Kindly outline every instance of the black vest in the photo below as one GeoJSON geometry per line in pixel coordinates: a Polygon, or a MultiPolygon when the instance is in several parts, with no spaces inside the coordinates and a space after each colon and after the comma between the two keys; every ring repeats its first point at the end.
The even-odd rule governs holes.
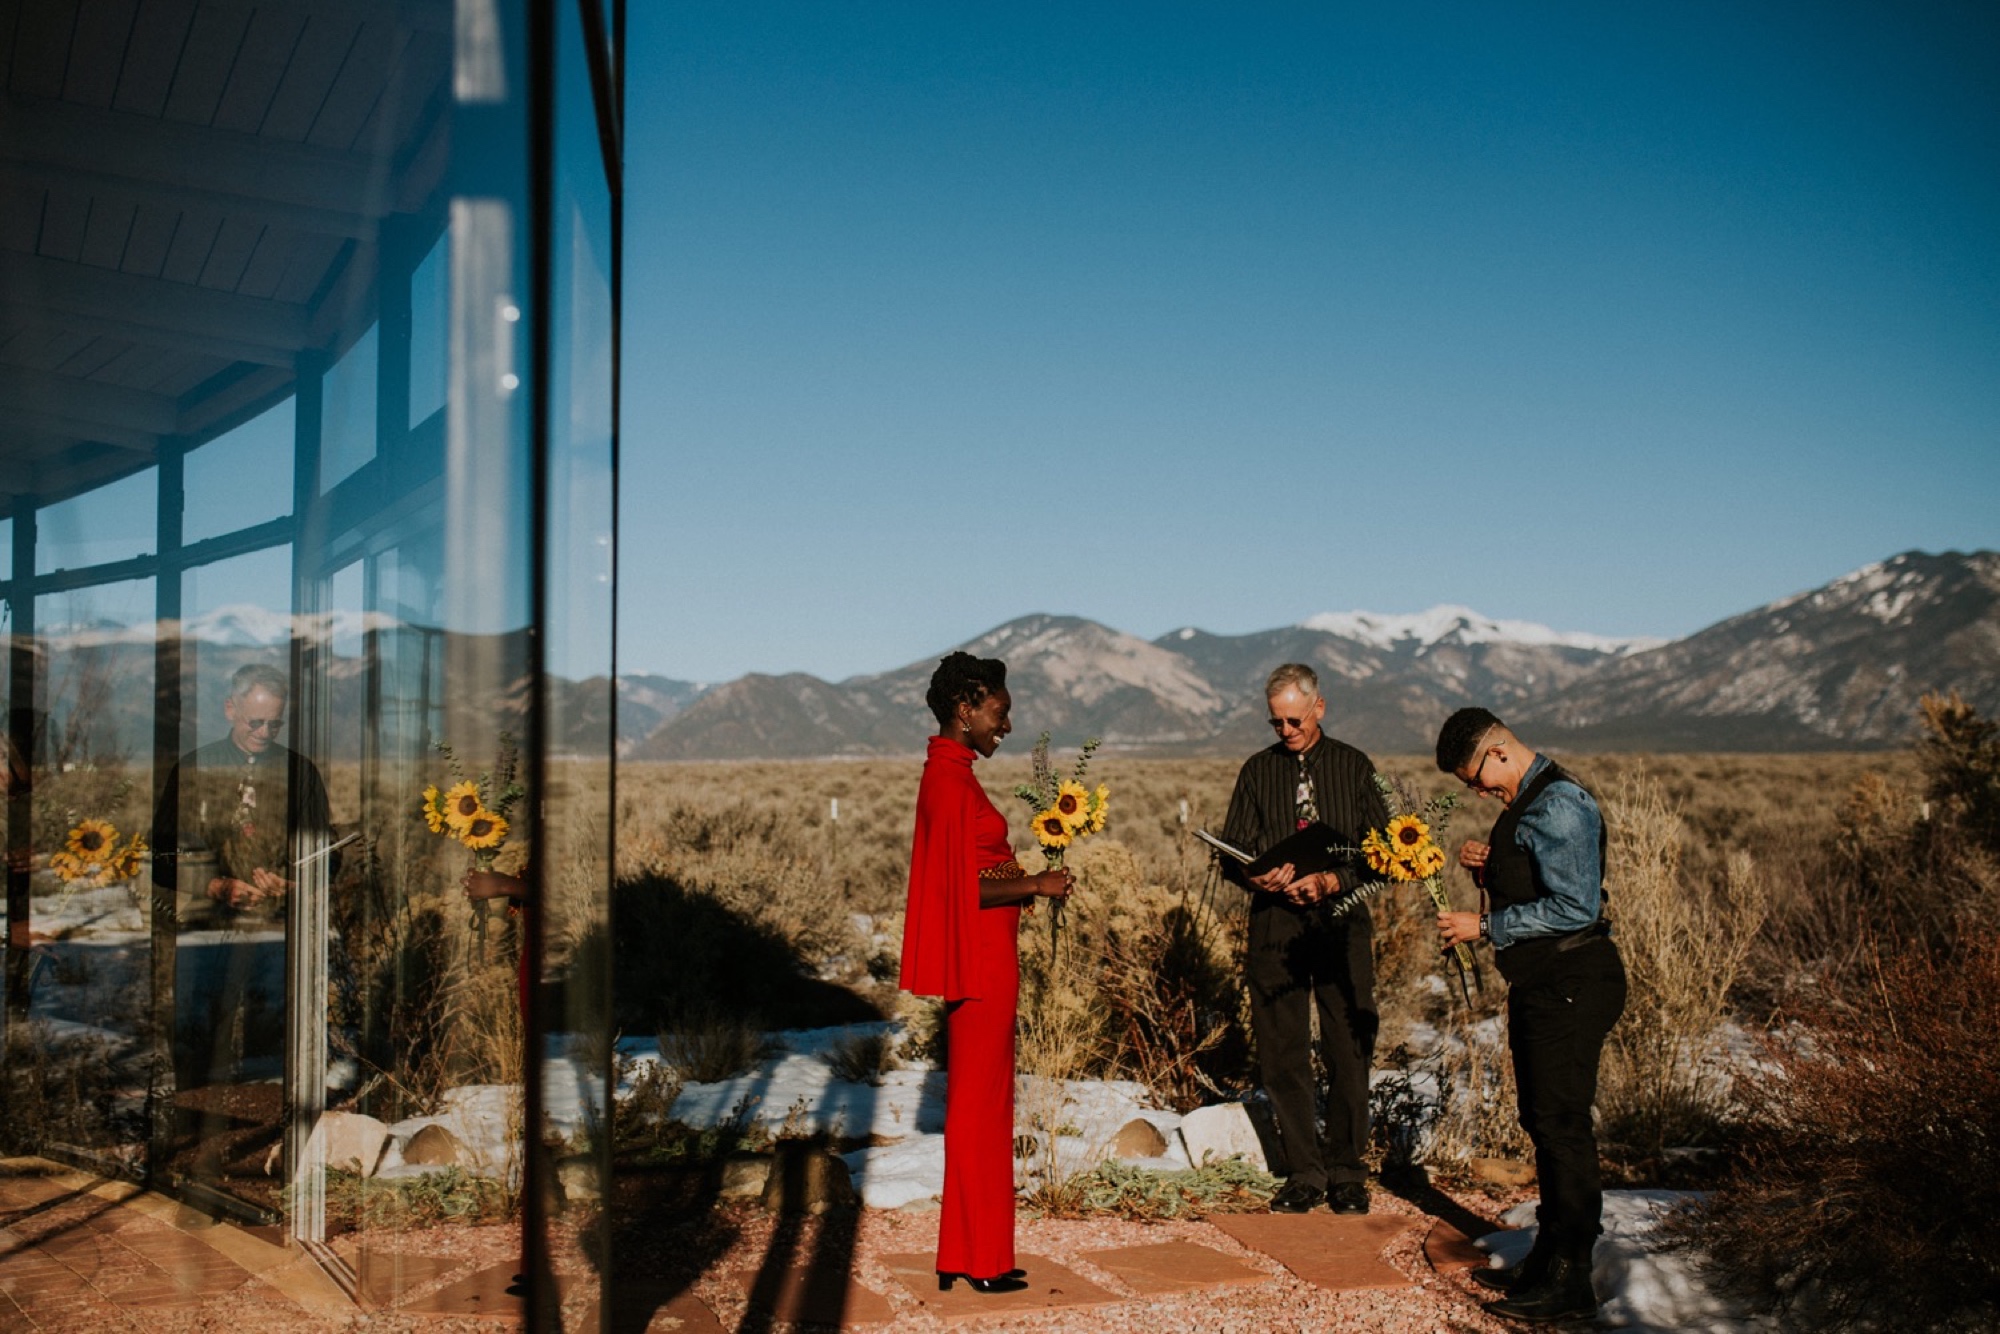
{"type": "MultiPolygon", "coordinates": [[[[1538,877],[1534,857],[1516,841],[1521,818],[1552,782],[1567,781],[1588,792],[1587,788],[1552,760],[1517,795],[1495,823],[1489,836],[1490,848],[1483,884],[1492,907],[1498,908],[1529,903],[1550,895],[1538,877]]],[[[1608,898],[1601,885],[1600,914],[1597,923],[1566,935],[1533,937],[1495,951],[1496,966],[1510,985],[1547,973],[1562,956],[1602,938],[1608,946],[1608,928],[1602,905],[1608,898]]],[[[1607,864],[1608,834],[1600,819],[1599,841],[1600,875],[1607,864]]]]}

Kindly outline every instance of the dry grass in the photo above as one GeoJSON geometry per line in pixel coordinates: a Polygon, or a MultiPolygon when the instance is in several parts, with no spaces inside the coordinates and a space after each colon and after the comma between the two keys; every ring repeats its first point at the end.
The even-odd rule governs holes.
{"type": "Polygon", "coordinates": [[[1617,777],[1600,793],[1611,839],[1607,872],[1608,906],[1630,986],[1625,1014],[1612,1033],[1603,1061],[1599,1100],[1607,1137],[1653,1157],[1669,1146],[1711,1143],[1729,1110],[1731,1081],[1717,1046],[1731,991],[1764,921],[1766,892],[1752,854],[1741,847],[1728,853],[1721,877],[1688,876],[1683,869],[1687,827],[1659,781],[1638,771],[1617,777]]]}

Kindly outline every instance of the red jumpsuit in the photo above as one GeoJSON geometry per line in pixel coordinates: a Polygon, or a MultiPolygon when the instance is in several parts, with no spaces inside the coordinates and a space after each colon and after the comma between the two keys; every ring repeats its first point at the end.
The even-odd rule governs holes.
{"type": "Polygon", "coordinates": [[[975,752],[956,740],[931,738],[918,798],[900,984],[914,994],[940,996],[947,1001],[948,1048],[945,1178],[936,1265],[937,1271],[990,1279],[1014,1268],[1014,1174],[1012,1149],[1016,1003],[1019,974],[1017,939],[1020,905],[980,908],[978,872],[1013,859],[1006,823],[972,774],[975,752]]]}

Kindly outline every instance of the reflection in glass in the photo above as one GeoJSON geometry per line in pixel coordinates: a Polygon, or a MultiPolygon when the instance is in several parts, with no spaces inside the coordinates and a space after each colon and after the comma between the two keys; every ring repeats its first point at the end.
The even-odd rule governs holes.
{"type": "Polygon", "coordinates": [[[449,392],[448,362],[450,326],[449,287],[450,263],[450,232],[441,233],[411,277],[411,328],[408,426],[415,428],[444,406],[449,392]]]}
{"type": "Polygon", "coordinates": [[[36,572],[41,573],[80,569],[141,556],[152,551],[156,532],[157,469],[148,468],[105,486],[46,507],[37,514],[36,572]]]}
{"type": "Polygon", "coordinates": [[[377,456],[378,328],[372,325],[342,356],[323,378],[321,461],[321,490],[329,491],[377,456]]]}
{"type": "MultiPolygon", "coordinates": [[[[222,436],[188,452],[184,458],[182,540],[185,545],[288,516],[293,506],[293,446],[295,403],[289,398],[222,436]]],[[[288,597],[268,606],[288,607],[288,597]]]]}
{"type": "Polygon", "coordinates": [[[152,581],[134,580],[36,598],[34,608],[43,691],[32,716],[33,736],[23,768],[32,785],[29,842],[34,851],[28,900],[34,945],[26,962],[28,1032],[45,1044],[54,1083],[49,1096],[66,1101],[50,1110],[68,1142],[123,1158],[145,1140],[141,1108],[116,1101],[115,1089],[145,1086],[146,1029],[143,871],[150,823],[150,688],[154,639],[152,581]]]}

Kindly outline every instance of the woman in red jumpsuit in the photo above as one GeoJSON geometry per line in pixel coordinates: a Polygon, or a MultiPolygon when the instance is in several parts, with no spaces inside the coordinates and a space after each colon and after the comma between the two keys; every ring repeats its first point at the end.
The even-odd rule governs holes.
{"type": "Polygon", "coordinates": [[[931,738],[918,796],[900,984],[915,994],[943,997],[947,1005],[948,1055],[944,1187],[936,1265],[941,1290],[963,1277],[978,1292],[1012,1292],[1027,1286],[1014,1258],[1013,1111],[1016,1003],[1019,973],[1016,935],[1022,904],[1037,896],[1066,899],[1072,886],[1066,869],[1027,875],[1014,859],[1005,822],[972,773],[975,757],[990,757],[1010,730],[1004,663],[956,651],[941,661],[926,697],[940,730],[931,738]]]}

